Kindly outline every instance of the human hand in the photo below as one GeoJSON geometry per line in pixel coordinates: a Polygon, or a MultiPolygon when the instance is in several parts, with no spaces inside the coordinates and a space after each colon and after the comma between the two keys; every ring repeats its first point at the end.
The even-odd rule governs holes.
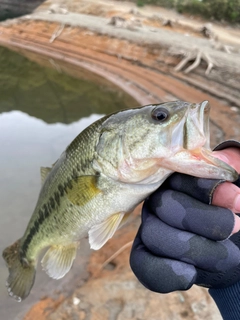
{"type": "MultiPolygon", "coordinates": [[[[239,190],[240,182],[239,178],[234,184],[229,182],[225,182],[219,185],[213,195],[212,202],[213,205],[219,206],[227,208],[231,210],[235,213],[240,213],[240,188],[239,190]]],[[[231,166],[234,167],[237,172],[240,173],[240,148],[229,148],[219,152],[219,151],[214,152],[214,155],[218,158],[227,163],[231,166]]],[[[235,232],[239,231],[240,228],[239,219],[237,219],[234,231],[235,232]]]]}
{"type": "MultiPolygon", "coordinates": [[[[146,287],[154,291],[164,293],[179,290],[185,290],[196,284],[208,287],[219,288],[227,286],[240,280],[240,231],[231,237],[232,232],[237,232],[240,228],[239,217],[231,212],[240,212],[239,190],[240,180],[233,184],[216,180],[194,178],[190,176],[175,173],[145,202],[142,215],[142,223],[133,245],[130,260],[131,267],[138,278],[146,287]],[[208,205],[211,203],[216,206],[208,205]]],[[[240,150],[236,148],[229,148],[222,151],[216,152],[215,155],[231,165],[240,173],[240,150]]]]}

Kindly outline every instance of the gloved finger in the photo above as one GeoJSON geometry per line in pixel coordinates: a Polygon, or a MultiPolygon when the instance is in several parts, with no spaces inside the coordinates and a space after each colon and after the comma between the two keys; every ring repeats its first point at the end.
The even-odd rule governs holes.
{"type": "Polygon", "coordinates": [[[207,205],[183,193],[170,190],[165,190],[161,188],[147,199],[143,207],[143,220],[145,215],[145,214],[152,213],[156,214],[160,219],[169,225],[176,228],[194,233],[212,240],[218,241],[227,239],[231,235],[235,225],[235,215],[230,210],[225,208],[207,205]]]}
{"type": "Polygon", "coordinates": [[[195,282],[196,278],[196,271],[194,266],[190,264],[166,258],[158,257],[152,254],[143,244],[139,235],[140,231],[139,231],[134,241],[130,256],[130,265],[134,273],[139,280],[144,286],[150,290],[161,293],[167,293],[178,290],[186,290],[190,288],[195,282]]]}
{"type": "MultiPolygon", "coordinates": [[[[221,184],[224,184],[223,190],[227,190],[230,183],[225,184],[226,182],[223,180],[208,179],[198,178],[187,175],[176,173],[170,176],[165,183],[166,188],[168,188],[185,193],[205,203],[210,204],[212,203],[212,197],[221,190],[222,187],[221,184]]],[[[227,204],[224,201],[225,195],[224,197],[220,196],[217,198],[221,201],[214,204],[216,205],[220,205],[227,208],[231,209],[235,212],[240,212],[240,202],[238,198],[240,195],[240,191],[237,187],[240,187],[240,177],[232,186],[238,186],[233,188],[230,200],[227,204]]],[[[218,155],[221,152],[233,152],[240,152],[240,149],[233,148],[235,149],[230,148],[223,151],[218,151],[218,155]]],[[[238,166],[240,166],[239,161],[238,162],[238,166]]],[[[230,193],[230,190],[227,191],[230,193]]]]}
{"type": "Polygon", "coordinates": [[[199,178],[188,175],[177,173],[173,173],[165,182],[163,186],[167,189],[171,189],[177,191],[187,194],[192,197],[198,200],[207,204],[211,204],[212,198],[212,196],[215,190],[221,183],[226,182],[223,180],[209,179],[199,178]]]}
{"type": "Polygon", "coordinates": [[[240,262],[240,256],[238,247],[231,241],[227,240],[219,242],[210,240],[206,238],[184,231],[179,230],[164,223],[154,215],[150,214],[149,213],[141,228],[140,235],[142,241],[149,251],[154,255],[174,259],[191,264],[199,268],[213,272],[223,272],[232,267],[237,266],[240,262]]]}
{"type": "MultiPolygon", "coordinates": [[[[197,275],[196,284],[207,287],[218,288],[223,288],[231,285],[239,281],[240,277],[240,265],[239,263],[236,267],[230,268],[225,272],[220,272],[216,273],[212,272],[208,272],[204,270],[197,268],[196,267],[197,273],[197,275]]],[[[230,239],[236,246],[240,247],[240,232],[238,232],[230,237],[230,239]]]]}

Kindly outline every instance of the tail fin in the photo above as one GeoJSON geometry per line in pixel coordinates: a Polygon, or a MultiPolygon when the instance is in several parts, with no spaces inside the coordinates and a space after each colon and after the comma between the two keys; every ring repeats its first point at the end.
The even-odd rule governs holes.
{"type": "Polygon", "coordinates": [[[30,264],[27,260],[21,261],[19,253],[20,243],[21,238],[12,245],[6,248],[3,252],[3,257],[6,262],[7,266],[9,270],[9,276],[7,280],[6,285],[8,289],[9,296],[13,297],[15,299],[20,302],[28,296],[30,292],[34,282],[35,278],[35,265],[30,264]]]}

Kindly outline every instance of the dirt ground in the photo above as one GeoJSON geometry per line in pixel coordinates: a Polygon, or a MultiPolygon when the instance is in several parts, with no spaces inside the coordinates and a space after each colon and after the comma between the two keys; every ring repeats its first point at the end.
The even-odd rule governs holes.
{"type": "MultiPolygon", "coordinates": [[[[212,31],[217,35],[219,41],[228,44],[237,45],[240,50],[240,33],[239,26],[230,26],[229,24],[205,20],[199,17],[188,16],[180,14],[173,10],[169,10],[161,7],[157,7],[148,5],[143,7],[138,7],[133,3],[128,1],[92,0],[47,0],[34,12],[43,12],[52,8],[56,13],[65,12],[60,9],[65,10],[66,14],[72,12],[96,16],[98,17],[111,18],[114,16],[119,16],[131,20],[132,24],[136,26],[145,26],[163,28],[163,22],[170,20],[173,22],[174,32],[201,37],[199,31],[203,25],[210,23],[212,31]],[[58,6],[54,7],[57,2],[58,6]]],[[[168,28],[170,26],[164,26],[168,28]]]]}
{"type": "MultiPolygon", "coordinates": [[[[64,64],[83,67],[112,81],[135,98],[140,105],[179,99],[194,102],[209,100],[211,105],[211,142],[212,146],[224,139],[239,139],[240,135],[240,98],[239,86],[240,80],[240,29],[224,24],[210,23],[197,18],[182,16],[173,11],[149,6],[140,8],[129,2],[100,0],[61,0],[53,0],[44,2],[33,14],[23,18],[0,23],[0,44],[20,52],[34,60],[57,69],[64,68],[64,64]],[[178,71],[176,67],[187,54],[192,55],[184,68],[178,71]],[[200,63],[190,72],[186,74],[186,70],[194,61],[196,57],[200,63]],[[214,67],[206,75],[207,62],[214,67]],[[209,37],[203,36],[204,25],[209,37]]],[[[105,267],[101,267],[103,262],[120,247],[134,238],[140,222],[139,207],[127,226],[119,231],[100,251],[92,253],[88,266],[89,277],[84,284],[78,287],[76,278],[76,290],[67,297],[59,293],[59,298],[46,297],[34,306],[26,316],[25,320],[35,319],[42,320],[84,319],[97,320],[105,319],[178,320],[217,320],[222,318],[205,288],[194,287],[188,291],[162,295],[150,292],[141,286],[129,268],[129,248],[105,267]]],[[[77,72],[72,68],[70,72],[76,76],[77,72]]]]}

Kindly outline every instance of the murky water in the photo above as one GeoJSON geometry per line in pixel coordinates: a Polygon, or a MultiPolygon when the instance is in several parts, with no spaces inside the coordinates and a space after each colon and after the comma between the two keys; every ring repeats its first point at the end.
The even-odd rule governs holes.
{"type": "MultiPolygon", "coordinates": [[[[56,70],[38,65],[22,56],[0,47],[0,209],[0,251],[22,236],[35,205],[40,187],[40,166],[49,166],[54,163],[64,149],[78,133],[101,115],[123,108],[136,106],[136,102],[130,97],[111,84],[102,79],[94,77],[96,81],[92,82],[92,75],[81,69],[82,79],[76,79],[56,70]]],[[[83,243],[81,251],[72,271],[62,280],[57,281],[50,279],[39,269],[36,282],[28,299],[21,303],[17,303],[8,297],[5,283],[8,273],[2,258],[0,260],[0,320],[6,320],[21,319],[24,314],[31,304],[44,295],[53,292],[53,288],[70,291],[73,284],[73,279],[79,278],[78,285],[85,276],[84,263],[87,259],[88,249],[87,243],[83,243]]]]}

